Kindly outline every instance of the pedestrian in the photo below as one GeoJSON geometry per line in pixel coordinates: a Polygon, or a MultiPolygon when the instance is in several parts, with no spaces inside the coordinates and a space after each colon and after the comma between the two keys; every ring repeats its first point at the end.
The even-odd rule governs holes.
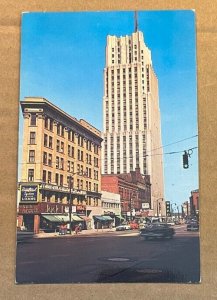
{"type": "Polygon", "coordinates": [[[79,225],[76,225],[75,228],[75,234],[78,234],[79,230],[79,225]]]}

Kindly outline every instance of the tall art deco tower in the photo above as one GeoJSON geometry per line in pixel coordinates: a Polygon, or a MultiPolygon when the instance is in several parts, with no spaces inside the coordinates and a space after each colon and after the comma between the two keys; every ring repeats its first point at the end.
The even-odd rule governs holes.
{"type": "Polygon", "coordinates": [[[103,138],[102,155],[103,159],[102,164],[102,174],[111,174],[128,173],[139,167],[142,174],[150,175],[152,200],[152,209],[156,205],[155,203],[164,197],[163,184],[163,164],[159,102],[158,91],[158,81],[153,69],[151,56],[151,52],[144,42],[143,33],[137,29],[137,17],[135,23],[135,31],[132,35],[123,37],[107,36],[106,57],[106,65],[104,69],[104,86],[103,109],[103,138]]]}

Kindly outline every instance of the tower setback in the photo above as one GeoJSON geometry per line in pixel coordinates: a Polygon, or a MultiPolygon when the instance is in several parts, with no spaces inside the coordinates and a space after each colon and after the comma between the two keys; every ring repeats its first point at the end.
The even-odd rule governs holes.
{"type": "Polygon", "coordinates": [[[103,122],[102,169],[102,174],[121,174],[130,172],[140,167],[141,174],[150,175],[151,183],[151,188],[152,208],[164,197],[163,184],[163,164],[159,102],[158,91],[158,81],[152,66],[151,52],[144,42],[143,33],[137,30],[130,36],[119,37],[113,36],[107,36],[106,57],[106,64],[104,70],[103,122]]]}

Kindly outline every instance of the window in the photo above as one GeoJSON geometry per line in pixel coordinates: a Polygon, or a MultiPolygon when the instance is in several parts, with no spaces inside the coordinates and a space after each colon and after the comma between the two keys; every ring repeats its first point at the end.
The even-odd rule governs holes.
{"type": "Polygon", "coordinates": [[[36,132],[30,132],[30,144],[36,144],[36,132]]]}
{"type": "Polygon", "coordinates": [[[35,161],[35,150],[30,150],[29,153],[29,161],[30,163],[34,163],[35,161]]]}
{"type": "Polygon", "coordinates": [[[49,148],[52,148],[53,139],[50,135],[49,138],[49,148]]]}
{"type": "Polygon", "coordinates": [[[61,125],[61,136],[64,137],[64,127],[65,126],[61,125]]]}
{"type": "Polygon", "coordinates": [[[50,131],[53,131],[53,121],[54,120],[50,119],[50,131]]]}
{"type": "Polygon", "coordinates": [[[43,170],[43,179],[42,177],[43,182],[46,182],[46,170],[43,170]]]}
{"type": "Polygon", "coordinates": [[[78,136],[78,145],[82,147],[83,147],[83,137],[82,136],[78,136]]]}
{"type": "Polygon", "coordinates": [[[48,154],[48,166],[52,167],[52,154],[48,154]]]}
{"type": "Polygon", "coordinates": [[[60,160],[60,169],[63,170],[64,170],[64,159],[62,157],[60,160]]]}
{"type": "Polygon", "coordinates": [[[59,169],[59,157],[56,157],[56,169],[59,169]]]}
{"type": "Polygon", "coordinates": [[[55,182],[58,186],[59,180],[59,175],[60,174],[56,173],[55,178],[55,182]]]}
{"type": "Polygon", "coordinates": [[[60,140],[57,140],[56,149],[57,152],[60,152],[60,140]]]}
{"type": "Polygon", "coordinates": [[[48,129],[48,124],[49,120],[46,116],[45,118],[45,128],[48,129]]]}
{"type": "Polygon", "coordinates": [[[60,186],[63,186],[63,175],[61,173],[60,178],[60,186]]]}
{"type": "Polygon", "coordinates": [[[70,163],[72,162],[68,161],[67,164],[67,171],[70,172],[70,168],[71,164],[70,163]]]}
{"type": "Polygon", "coordinates": [[[57,124],[57,134],[60,135],[60,124],[57,124]]]}
{"type": "Polygon", "coordinates": [[[48,172],[48,183],[51,183],[51,172],[48,172]]]}
{"type": "Polygon", "coordinates": [[[35,126],[36,124],[36,114],[34,113],[31,114],[30,124],[31,126],[35,126]]]}
{"type": "Polygon", "coordinates": [[[61,148],[60,152],[63,153],[64,153],[64,142],[61,142],[61,148]]]}
{"type": "Polygon", "coordinates": [[[43,164],[47,165],[47,153],[45,152],[43,152],[43,164]]]}
{"type": "Polygon", "coordinates": [[[30,182],[34,181],[34,169],[29,169],[28,172],[28,181],[30,182]]]}
{"type": "Polygon", "coordinates": [[[44,147],[47,147],[48,139],[48,138],[47,134],[44,134],[44,147]]]}

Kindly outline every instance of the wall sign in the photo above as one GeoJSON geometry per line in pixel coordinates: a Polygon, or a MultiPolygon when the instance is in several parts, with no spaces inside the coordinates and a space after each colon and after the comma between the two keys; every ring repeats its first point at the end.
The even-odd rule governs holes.
{"type": "Polygon", "coordinates": [[[21,188],[21,201],[32,201],[37,202],[37,200],[38,186],[36,185],[22,185],[21,188]]]}

